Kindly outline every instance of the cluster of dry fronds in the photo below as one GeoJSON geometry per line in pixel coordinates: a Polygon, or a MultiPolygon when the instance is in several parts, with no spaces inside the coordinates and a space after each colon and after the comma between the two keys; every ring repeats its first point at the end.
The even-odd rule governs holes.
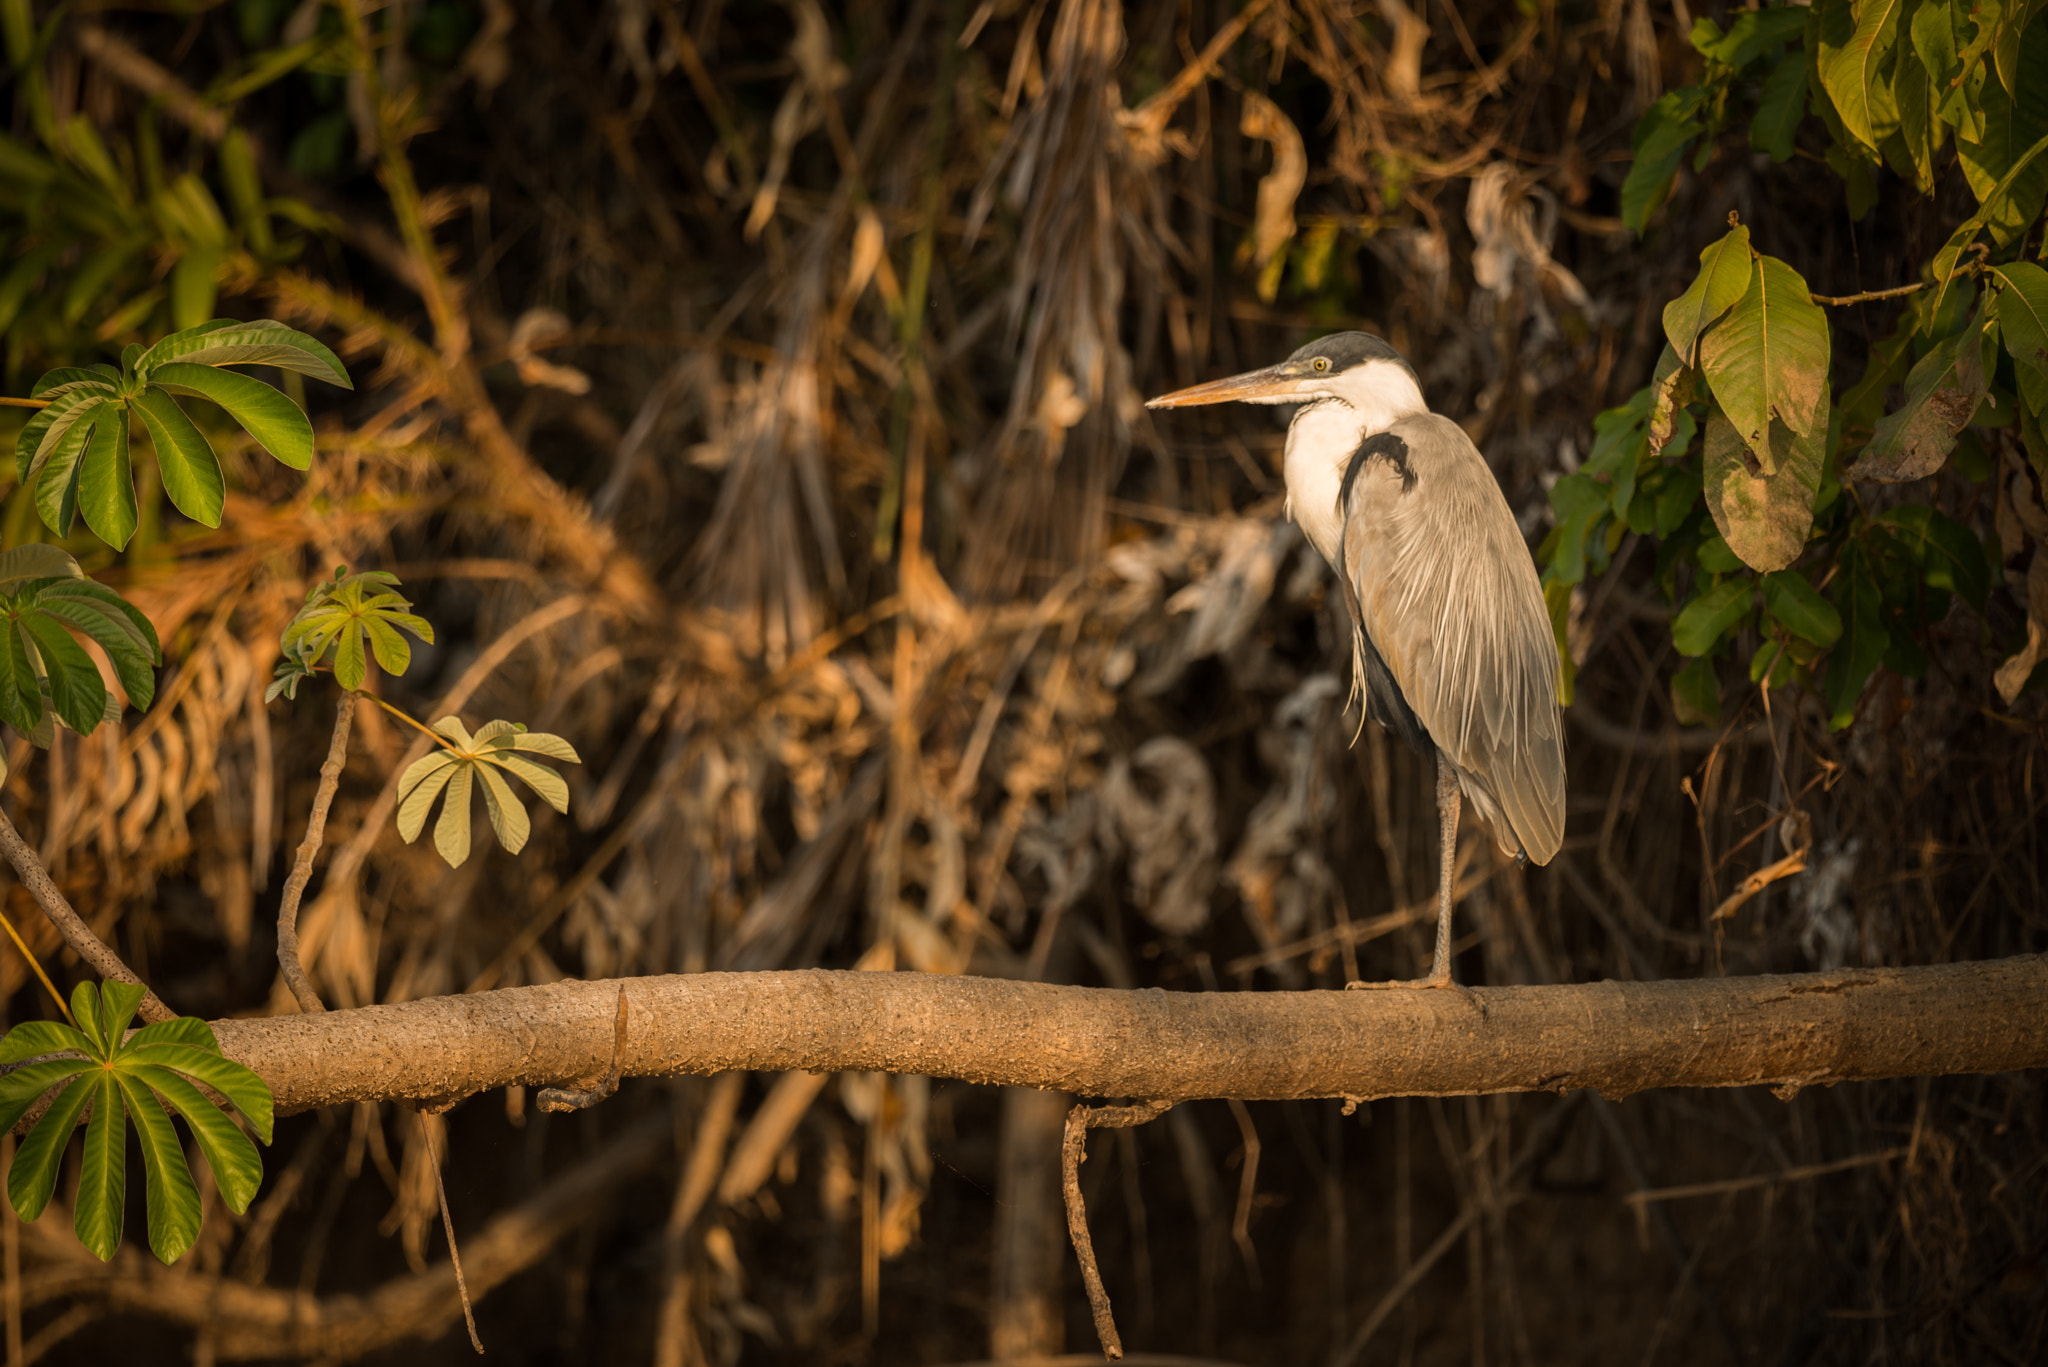
{"type": "MultiPolygon", "coordinates": [[[[329,1003],[388,1001],[562,977],[854,964],[1185,989],[1331,986],[1426,965],[1436,834],[1424,764],[1345,711],[1346,634],[1321,562],[1281,514],[1277,427],[1257,413],[1155,426],[1143,396],[1276,358],[1316,329],[1357,325],[1389,337],[1487,453],[1533,542],[1600,409],[1642,382],[1700,237],[1736,207],[1821,289],[1861,288],[1902,245],[1852,239],[1826,204],[1764,207],[1740,157],[1686,178],[1662,232],[1636,245],[1611,216],[1634,118],[1679,69],[1686,7],[1320,0],[1181,5],[1056,0],[761,6],[618,0],[584,12],[490,0],[460,67],[421,99],[398,44],[349,106],[367,173],[304,192],[333,217],[335,248],[291,270],[231,262],[230,302],[336,338],[368,384],[326,416],[306,481],[244,459],[224,527],[129,576],[175,662],[149,715],[13,768],[8,794],[87,918],[181,1011],[289,1009],[263,929],[322,754],[326,699],[263,706],[278,631],[308,582],[338,563],[396,568],[443,635],[400,684],[421,716],[514,717],[572,738],[587,759],[568,819],[541,812],[522,861],[480,855],[453,872],[390,830],[405,736],[363,709],[301,951],[329,1003]]],[[[1370,1335],[1418,1358],[1742,1360],[1789,1343],[1800,1360],[2029,1360],[2042,1351],[2043,1103],[2037,1080],[2013,1077],[1806,1095],[1393,1102],[1346,1120],[1333,1105],[1183,1106],[1149,1129],[1101,1134],[1084,1178],[1128,1342],[1242,1362],[1353,1361],[1370,1335]]],[[[473,1291],[525,1278],[480,1306],[485,1342],[679,1363],[945,1360],[1085,1344],[1056,1208],[1059,1109],[914,1078],[789,1076],[634,1088],[576,1122],[474,1105],[426,1124],[370,1106],[283,1127],[267,1192],[240,1221],[212,1202],[204,1240],[180,1271],[81,1262],[58,1214],[26,1233],[7,1221],[10,1360],[101,1351],[148,1320],[197,1336],[199,1357],[269,1355],[288,1325],[319,1323],[333,1359],[453,1326],[426,1141],[443,1156],[473,1291]]],[[[2041,943],[2039,700],[1996,716],[1972,645],[1916,686],[1893,683],[1846,740],[1793,699],[1756,697],[1724,734],[1680,730],[1669,711],[1666,613],[1633,540],[1577,609],[1569,838],[1550,869],[1516,870],[1468,825],[1458,873],[1467,981],[1570,981],[1989,956],[2041,943]],[[1727,908],[1744,876],[1797,852],[1805,871],[1727,908]]],[[[153,99],[195,139],[220,136],[185,93],[207,74],[177,21],[99,15],[60,32],[54,86],[113,124],[153,99]]],[[[0,984],[30,1013],[22,964],[4,957],[0,984]]],[[[260,137],[285,103],[241,110],[260,137]]]]}

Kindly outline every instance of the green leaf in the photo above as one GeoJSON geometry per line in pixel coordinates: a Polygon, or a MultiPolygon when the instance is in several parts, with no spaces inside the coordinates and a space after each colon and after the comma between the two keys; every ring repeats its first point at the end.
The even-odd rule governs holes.
{"type": "Polygon", "coordinates": [[[35,481],[35,500],[38,511],[47,526],[61,536],[70,536],[77,509],[81,465],[100,417],[111,404],[99,403],[86,410],[76,421],[64,427],[62,436],[53,443],[46,443],[32,474],[35,481]]]}
{"type": "Polygon", "coordinates": [[[107,404],[105,414],[95,425],[92,440],[83,457],[77,487],[77,507],[94,533],[118,550],[126,547],[138,524],[138,509],[131,464],[129,418],[125,404],[107,404]]]}
{"type": "Polygon", "coordinates": [[[458,759],[445,750],[437,748],[410,766],[401,777],[399,788],[400,802],[397,814],[397,827],[405,843],[413,843],[423,828],[433,802],[441,793],[459,765],[458,759]]]}
{"type": "Polygon", "coordinates": [[[1804,51],[1791,51],[1781,57],[1766,78],[1751,125],[1749,137],[1752,150],[1767,155],[1775,163],[1783,163],[1793,155],[1797,130],[1804,117],[1807,88],[1806,57],[1804,51]]]}
{"type": "Polygon", "coordinates": [[[1963,333],[1939,340],[1907,375],[1905,400],[1900,409],[1880,420],[1860,459],[1844,473],[1852,479],[1886,483],[1907,482],[1934,474],[1945,462],[1959,431],[1972,420],[1985,396],[1981,364],[1971,364],[1984,325],[1982,308],[1963,333]]]}
{"type": "Polygon", "coordinates": [[[2005,287],[1996,294],[1993,309],[2006,350],[2020,363],[2037,375],[2048,376],[2048,271],[2033,263],[2019,262],[1993,267],[1991,272],[2005,287]]]}
{"type": "Polygon", "coordinates": [[[1993,580],[1993,566],[1986,561],[1982,544],[1968,528],[1927,505],[1909,504],[1888,509],[1878,520],[1894,530],[1894,540],[1903,547],[1920,571],[1926,585],[1960,596],[1981,614],[1984,610],[1993,580]]]}
{"type": "Polygon", "coordinates": [[[1639,120],[1633,134],[1634,158],[1623,184],[1621,195],[1621,216],[1624,226],[1640,234],[1650,214],[1663,201],[1686,151],[1706,127],[1693,118],[1703,102],[1705,92],[1699,87],[1685,87],[1665,93],[1639,120]]]}
{"type": "Polygon", "coordinates": [[[1962,68],[1956,42],[1956,16],[1949,0],[1924,0],[1912,14],[1909,25],[1913,49],[1932,80],[1943,86],[1949,85],[1962,68]]]}
{"type": "Polygon", "coordinates": [[[335,648],[334,667],[337,681],[350,690],[361,688],[367,677],[366,633],[379,665],[394,676],[409,668],[412,652],[396,629],[408,631],[430,644],[435,638],[430,623],[408,611],[411,602],[385,586],[398,583],[388,572],[370,571],[351,575],[339,567],[334,579],[316,586],[281,636],[281,647],[287,662],[273,691],[293,691],[297,676],[315,667],[331,645],[335,648]]]}
{"type": "Polygon", "coordinates": [[[1674,672],[1670,686],[1670,694],[1676,720],[1682,725],[1712,725],[1720,722],[1720,681],[1711,658],[1698,658],[1674,672]]]}
{"type": "Polygon", "coordinates": [[[1935,110],[1940,97],[1912,46],[1900,43],[1895,49],[1895,69],[1892,86],[1900,127],[1885,143],[1887,159],[1902,176],[1910,178],[1922,193],[1931,193],[1936,173],[1936,159],[1946,139],[1947,129],[1935,110]]]}
{"type": "Polygon", "coordinates": [[[1594,525],[1610,508],[1608,489],[1590,476],[1582,472],[1561,477],[1551,488],[1549,498],[1556,516],[1560,538],[1550,560],[1552,575],[1561,582],[1578,583],[1584,579],[1586,541],[1594,525]]]}
{"type": "Polygon", "coordinates": [[[437,851],[451,867],[458,867],[467,860],[471,844],[470,800],[473,781],[474,763],[455,766],[448,784],[440,818],[435,827],[435,843],[437,851]]]}
{"type": "Polygon", "coordinates": [[[1673,646],[1682,656],[1693,657],[1705,656],[1724,635],[1744,618],[1751,608],[1755,583],[1745,576],[1721,582],[1702,591],[1682,608],[1672,623],[1673,646]]]}
{"type": "Polygon", "coordinates": [[[262,364],[299,372],[345,388],[353,388],[346,371],[334,353],[316,339],[272,320],[243,323],[232,320],[216,320],[162,339],[142,354],[136,361],[136,374],[147,379],[155,367],[175,361],[207,366],[262,364]]]}
{"type": "Polygon", "coordinates": [[[77,628],[104,649],[133,705],[146,710],[154,699],[155,682],[152,667],[162,662],[161,648],[155,630],[146,616],[107,587],[89,579],[61,576],[35,580],[16,592],[14,603],[16,613],[39,612],[77,628]]]}
{"type": "MultiPolygon", "coordinates": [[[[1930,272],[1936,286],[1933,298],[1929,305],[1929,316],[1938,317],[1957,272],[1957,265],[1962,253],[1985,227],[1992,213],[2003,210],[2024,177],[2032,177],[2044,154],[2048,154],[2048,134],[2044,134],[2017,157],[1988,195],[1980,196],[1980,207],[1977,213],[1958,227],[1931,263],[1930,272]]],[[[1963,136],[1958,132],[1959,149],[1963,136]]]]}
{"type": "Polygon", "coordinates": [[[1771,419],[1778,418],[1795,434],[1802,437],[1825,431],[1830,353],[1829,327],[1823,310],[1812,302],[1805,280],[1784,263],[1768,256],[1759,258],[1745,294],[1719,325],[1706,334],[1700,345],[1701,367],[1719,404],[1766,473],[1776,472],[1776,454],[1768,438],[1771,419]]]}
{"type": "Polygon", "coordinates": [[[1713,30],[1712,20],[1696,19],[1691,42],[1702,54],[1738,71],[1779,45],[1799,36],[1808,17],[1803,7],[1786,5],[1737,12],[1725,36],[1701,45],[1702,29],[1713,30]]]}
{"type": "MultiPolygon", "coordinates": [[[[89,1078],[74,1081],[57,1095],[44,1115],[21,1141],[7,1178],[9,1202],[22,1220],[32,1221],[40,1217],[54,1192],[63,1153],[84,1109],[93,1098],[94,1089],[89,1078]]],[[[93,1066],[81,1061],[80,1074],[93,1066]]],[[[59,1065],[32,1065],[32,1068],[55,1068],[59,1065]]]]}
{"type": "Polygon", "coordinates": [[[1824,462],[1824,439],[1795,436],[1773,419],[1770,446],[1778,455],[1775,473],[1766,473],[1718,411],[1709,417],[1702,467],[1704,490],[1716,526],[1742,562],[1759,571],[1779,570],[1790,564],[1802,551],[1809,535],[1824,462]]]}
{"type": "Polygon", "coordinates": [[[43,664],[54,709],[63,723],[79,734],[90,734],[103,718],[107,694],[97,667],[68,631],[46,614],[35,613],[18,616],[14,623],[31,638],[43,664]]]}
{"type": "Polygon", "coordinates": [[[218,459],[207,440],[165,389],[149,384],[131,399],[152,439],[165,492],[179,511],[208,527],[219,527],[224,504],[224,480],[218,459]]]}
{"type": "Polygon", "coordinates": [[[1675,349],[1667,344],[1658,361],[1650,387],[1652,398],[1646,433],[1646,453],[1650,458],[1665,454],[1680,455],[1689,445],[1694,423],[1687,407],[1695,397],[1698,377],[1696,371],[1681,361],[1675,349]]]}
{"type": "Polygon", "coordinates": [[[212,1171],[216,1185],[231,1209],[243,1214],[262,1184],[262,1161],[255,1146],[233,1121],[190,1082],[169,1068],[135,1064],[127,1074],[161,1095],[186,1120],[212,1171]]]}
{"type": "Polygon", "coordinates": [[[151,1249],[164,1264],[172,1263],[189,1249],[199,1233],[201,1218],[200,1198],[172,1123],[147,1085],[126,1069],[114,1074],[130,1117],[134,1120],[144,1162],[147,1218],[151,1249]]]}
{"type": "MultiPolygon", "coordinates": [[[[1980,98],[1984,122],[1982,137],[1968,137],[1958,130],[1957,151],[1966,179],[1980,204],[1984,222],[1999,247],[2012,242],[2035,220],[2048,196],[2048,163],[2017,164],[2026,150],[2048,135],[2048,79],[2019,80],[2017,94],[2011,94],[1997,81],[1986,81],[1980,98]]],[[[2035,22],[2018,38],[2018,70],[2048,73],[2048,24],[2035,22]]]]}
{"type": "Polygon", "coordinates": [[[1686,292],[1666,305],[1662,315],[1665,333],[1679,366],[1688,367],[1695,363],[1698,338],[1745,298],[1754,274],[1748,227],[1738,225],[1700,252],[1700,270],[1686,292]]]}
{"type": "Polygon", "coordinates": [[[110,1260],[120,1243],[126,1195],[125,1149],[126,1109],[117,1080],[110,1072],[103,1072],[76,1088],[92,1092],[93,1114],[88,1123],[82,1152],[73,1228],[81,1243],[103,1262],[110,1260]]]}
{"type": "Polygon", "coordinates": [[[139,1044],[140,1032],[130,1040],[123,1057],[137,1066],[169,1068],[213,1089],[232,1103],[266,1144],[272,1140],[274,1120],[274,1100],[268,1088],[254,1071],[219,1054],[217,1044],[211,1049],[182,1044],[139,1044]]]}
{"type": "Polygon", "coordinates": [[[309,469],[314,449],[314,432],[303,410],[291,398],[259,380],[234,372],[186,362],[170,362],[157,365],[151,372],[151,382],[175,393],[190,393],[214,401],[255,438],[274,458],[293,469],[309,469]]]}
{"type": "Polygon", "coordinates": [[[1822,647],[1832,646],[1841,636],[1842,622],[1838,610],[1817,592],[1803,575],[1790,569],[1765,574],[1762,579],[1765,612],[1772,619],[1800,638],[1822,647]]]}
{"type": "MultiPolygon", "coordinates": [[[[45,1060],[18,1068],[0,1082],[0,1117],[10,1130],[45,1092],[54,1086],[94,1068],[95,1064],[87,1058],[60,1058],[45,1060]]],[[[35,1049],[28,1054],[47,1053],[49,1049],[35,1049]]],[[[76,1048],[76,1044],[64,1044],[61,1048],[76,1048]]]]}
{"type": "Polygon", "coordinates": [[[1815,71],[1848,133],[1871,151],[1876,151],[1897,122],[1896,108],[1880,74],[1880,65],[1896,40],[1902,0],[1851,0],[1833,5],[1820,15],[1821,31],[1815,71]]]}
{"type": "Polygon", "coordinates": [[[1841,730],[1854,720],[1854,710],[1868,681],[1884,657],[1890,643],[1884,624],[1881,592],[1868,571],[1862,551],[1853,544],[1843,549],[1838,559],[1837,604],[1843,623],[1842,635],[1831,652],[1822,688],[1824,703],[1831,715],[1830,729],[1841,730]]]}
{"type": "Polygon", "coordinates": [[[522,725],[500,720],[488,721],[473,737],[456,717],[448,717],[433,726],[453,744],[425,756],[408,767],[399,780],[398,830],[407,844],[416,840],[437,797],[444,801],[435,832],[436,848],[453,867],[468,856],[471,836],[469,805],[472,792],[480,788],[494,832],[505,849],[516,855],[530,836],[530,821],[503,774],[515,775],[560,813],[568,810],[569,791],[560,775],[529,757],[535,754],[563,762],[581,763],[573,746],[559,736],[526,731],[522,725]]]}

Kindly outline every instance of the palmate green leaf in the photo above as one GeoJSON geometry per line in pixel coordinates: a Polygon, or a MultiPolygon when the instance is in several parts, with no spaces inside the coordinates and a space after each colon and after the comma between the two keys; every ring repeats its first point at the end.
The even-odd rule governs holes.
{"type": "Polygon", "coordinates": [[[184,413],[167,390],[149,384],[131,399],[152,439],[165,492],[178,511],[208,527],[219,527],[224,503],[224,480],[218,458],[206,438],[184,413]]]}
{"type": "Polygon", "coordinates": [[[6,569],[60,569],[66,572],[32,579],[0,577],[0,718],[42,746],[53,738],[46,728],[45,703],[65,724],[83,736],[120,711],[106,690],[98,667],[70,633],[73,628],[101,646],[134,705],[147,709],[154,697],[154,666],[161,662],[160,644],[148,619],[110,589],[84,578],[71,558],[55,548],[44,548],[34,555],[7,553],[16,559],[6,569]]]}
{"type": "Polygon", "coordinates": [[[94,1110],[82,1144],[75,1228],[82,1243],[104,1261],[119,1247],[127,1183],[125,1167],[128,1121],[133,1120],[143,1156],[151,1248],[166,1263],[188,1251],[199,1231],[201,1208],[195,1184],[167,1108],[185,1119],[232,1209],[245,1211],[261,1183],[261,1155],[232,1119],[197,1084],[212,1088],[240,1111],[265,1144],[273,1137],[273,1100],[254,1072],[222,1056],[209,1025],[191,1017],[156,1023],[125,1036],[144,991],[139,985],[109,982],[75,988],[71,1005],[78,1027],[38,1022],[17,1026],[0,1044],[0,1062],[66,1052],[76,1057],[46,1057],[0,1079],[0,1118],[12,1125],[52,1085],[60,1088],[49,1109],[23,1140],[8,1181],[8,1198],[24,1220],[39,1217],[51,1198],[69,1139],[88,1104],[94,1110]]]}
{"type": "Polygon", "coordinates": [[[438,721],[433,728],[452,743],[412,763],[400,777],[397,825],[403,839],[411,844],[421,832],[436,799],[442,800],[441,816],[435,827],[436,848],[451,866],[458,866],[468,857],[471,841],[470,798],[480,788],[494,833],[506,851],[517,855],[530,836],[530,820],[503,775],[517,777],[558,812],[567,813],[570,792],[559,775],[530,756],[539,755],[562,762],[581,763],[570,742],[552,734],[528,732],[518,724],[499,720],[486,723],[473,737],[456,717],[438,721]]]}
{"type": "Polygon", "coordinates": [[[1688,367],[1695,363],[1699,337],[1746,297],[1754,271],[1747,227],[1739,224],[1700,252],[1700,271],[1684,293],[1666,305],[1662,315],[1665,333],[1678,365],[1688,367]]]}
{"type": "Polygon", "coordinates": [[[1757,258],[1743,298],[1700,341],[1700,365],[1715,398],[1764,472],[1775,473],[1778,454],[1770,437],[1771,420],[1776,417],[1796,436],[1808,437],[1825,430],[1831,341],[1825,313],[1813,303],[1804,278],[1782,261],[1766,256],[1757,258]]]}
{"type": "Polygon", "coordinates": [[[337,356],[317,339],[272,320],[245,323],[234,320],[217,319],[163,339],[144,351],[134,364],[138,377],[147,380],[158,365],[179,362],[205,366],[266,365],[299,372],[348,389],[353,384],[337,356]]]}
{"type": "Polygon", "coordinates": [[[295,691],[296,678],[315,667],[333,647],[335,679],[346,689],[359,690],[366,680],[371,656],[389,675],[402,675],[411,662],[411,647],[398,632],[400,628],[431,644],[435,637],[430,623],[408,611],[411,602],[387,586],[397,585],[396,578],[383,570],[350,574],[338,566],[335,577],[309,591],[307,602],[287,626],[280,640],[287,663],[278,670],[280,678],[273,691],[295,691]]]}
{"type": "Polygon", "coordinates": [[[1958,432],[1972,420],[1986,394],[1978,350],[1986,312],[1981,305],[1963,332],[1937,342],[1907,374],[1905,399],[1899,410],[1880,419],[1862,456],[1845,472],[1848,478],[1884,483],[1910,482],[1937,472],[1946,461],[1958,432]]]}
{"type": "Polygon", "coordinates": [[[1751,608],[1756,584],[1747,576],[1739,576],[1704,589],[1683,607],[1673,620],[1672,633],[1674,647],[1682,656],[1703,657],[1747,615],[1751,608]]]}
{"type": "Polygon", "coordinates": [[[216,402],[279,462],[299,470],[309,469],[314,448],[314,435],[309,419],[293,400],[268,384],[246,375],[187,362],[169,362],[156,365],[150,373],[151,382],[178,394],[192,394],[216,402]]]}
{"type": "Polygon", "coordinates": [[[16,613],[38,612],[65,623],[85,634],[105,651],[133,705],[146,710],[153,702],[155,681],[152,669],[162,662],[161,645],[149,618],[113,590],[79,574],[44,577],[17,588],[13,599],[16,613]]]}
{"type": "Polygon", "coordinates": [[[1876,152],[1897,123],[1896,106],[1879,70],[1898,35],[1903,0],[1837,0],[1820,11],[1820,41],[1814,68],[1846,131],[1870,151],[1876,152]]]}

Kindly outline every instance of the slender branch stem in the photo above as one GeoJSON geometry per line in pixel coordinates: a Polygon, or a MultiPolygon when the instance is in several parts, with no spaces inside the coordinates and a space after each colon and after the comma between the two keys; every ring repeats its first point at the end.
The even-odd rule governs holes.
{"type": "Polygon", "coordinates": [[[365,693],[365,696],[389,713],[417,730],[441,746],[457,754],[466,754],[446,736],[419,721],[407,713],[375,695],[365,693]]]}
{"type": "MultiPolygon", "coordinates": [[[[36,855],[4,813],[0,811],[0,848],[29,892],[71,948],[103,978],[143,985],[141,980],[110,947],[100,940],[77,914],[36,855]]],[[[174,1019],[176,1015],[147,987],[138,1012],[150,1023],[174,1019]]]]}
{"type": "Polygon", "coordinates": [[[1130,1106],[1073,1107],[1065,1123],[1062,1150],[1063,1190],[1070,1237],[1077,1255],[1097,1334],[1106,1358],[1114,1362],[1123,1358],[1123,1348],[1113,1320],[1111,1305],[1102,1281],[1087,1224],[1085,1206],[1079,1183],[1079,1165],[1086,1160],[1086,1132],[1092,1128],[1123,1128],[1147,1123],[1170,1109],[1174,1102],[1154,1100],[1130,1106]]]}
{"type": "Polygon", "coordinates": [[[1925,281],[1886,289],[1836,297],[1814,294],[1809,296],[1813,303],[1830,306],[1846,306],[1907,296],[1927,287],[1925,281]]]}
{"type": "Polygon", "coordinates": [[[305,974],[300,959],[297,920],[299,906],[324,836],[324,827],[346,757],[346,751],[357,694],[344,691],[339,702],[329,753],[319,772],[319,780],[304,837],[282,894],[277,923],[277,954],[281,973],[303,1012],[314,1015],[326,1009],[305,974]]]}
{"type": "Polygon", "coordinates": [[[49,406],[50,401],[36,399],[0,396],[0,406],[5,406],[40,409],[49,406]]]}

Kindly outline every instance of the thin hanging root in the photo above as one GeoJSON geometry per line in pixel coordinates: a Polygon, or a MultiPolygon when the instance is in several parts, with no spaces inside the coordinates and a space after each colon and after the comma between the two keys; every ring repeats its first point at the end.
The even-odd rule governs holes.
{"type": "Polygon", "coordinates": [[[587,1090],[568,1088],[545,1088],[538,1094],[537,1103],[541,1110],[549,1112],[567,1112],[589,1107],[608,1098],[616,1092],[620,1080],[622,1061],[627,1038],[629,1009],[626,990],[623,983],[619,989],[615,1019],[613,1048],[610,1069],[606,1077],[597,1087],[587,1090]]]}
{"type": "Polygon", "coordinates": [[[1094,1253],[1079,1182],[1079,1164],[1085,1160],[1086,1131],[1093,1128],[1124,1128],[1147,1123],[1171,1109],[1173,1101],[1149,1101],[1126,1107],[1076,1105],[1067,1117],[1062,1147],[1063,1187],[1069,1231],[1080,1265],[1098,1337],[1107,1360],[1122,1360],[1123,1350],[1094,1253]]]}
{"type": "Polygon", "coordinates": [[[431,1132],[425,1111],[416,1111],[427,1153],[428,1165],[434,1174],[439,1205],[467,1330],[474,1350],[481,1356],[485,1351],[478,1335],[459,1255],[454,1227],[446,1198],[440,1162],[433,1149],[431,1132]]]}

